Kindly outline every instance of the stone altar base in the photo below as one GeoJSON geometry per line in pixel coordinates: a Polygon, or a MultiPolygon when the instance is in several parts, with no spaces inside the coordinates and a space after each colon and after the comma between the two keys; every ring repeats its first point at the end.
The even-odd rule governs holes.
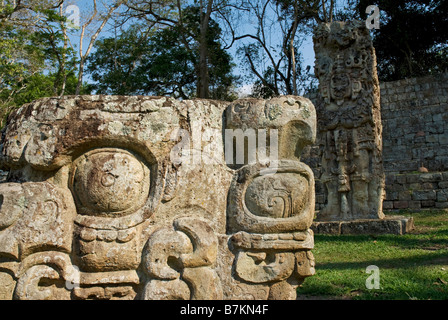
{"type": "Polygon", "coordinates": [[[98,95],[40,99],[12,112],[0,140],[0,168],[9,171],[7,181],[0,184],[0,299],[105,300],[296,300],[298,286],[315,272],[315,262],[312,252],[314,241],[311,229],[315,210],[314,172],[298,158],[303,147],[314,143],[316,135],[316,112],[311,102],[303,97],[285,96],[269,100],[241,99],[232,103],[208,100],[177,100],[165,97],[131,97],[98,95]]]}
{"type": "Polygon", "coordinates": [[[410,231],[414,228],[414,222],[412,217],[396,216],[388,216],[383,219],[360,219],[348,221],[314,221],[311,227],[315,234],[345,235],[350,234],[354,235],[371,234],[379,235],[380,234],[389,234],[402,235],[410,231]]]}

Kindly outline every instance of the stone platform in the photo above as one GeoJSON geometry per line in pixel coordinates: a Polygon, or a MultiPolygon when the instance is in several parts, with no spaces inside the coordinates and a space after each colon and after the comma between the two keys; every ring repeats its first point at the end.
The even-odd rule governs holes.
{"type": "Polygon", "coordinates": [[[412,217],[398,216],[388,216],[383,219],[361,219],[349,221],[314,221],[311,227],[315,234],[347,235],[348,234],[360,235],[364,234],[373,234],[377,235],[382,234],[389,234],[402,235],[410,231],[414,228],[414,222],[412,217]]]}

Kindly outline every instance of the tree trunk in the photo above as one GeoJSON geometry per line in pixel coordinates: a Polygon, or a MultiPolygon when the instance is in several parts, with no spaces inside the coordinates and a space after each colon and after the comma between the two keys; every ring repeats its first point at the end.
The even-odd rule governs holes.
{"type": "MultiPolygon", "coordinates": [[[[65,23],[61,22],[60,24],[63,32],[64,40],[63,50],[62,55],[62,59],[60,67],[60,72],[62,73],[62,77],[61,90],[59,94],[60,97],[64,96],[65,92],[66,85],[67,79],[66,63],[67,55],[68,42],[67,31],[65,24],[65,23]]],[[[61,4],[60,9],[60,16],[63,16],[63,8],[61,4]]]]}
{"type": "Polygon", "coordinates": [[[209,96],[209,85],[208,62],[208,50],[207,46],[206,39],[201,33],[199,53],[198,88],[197,87],[198,98],[202,98],[207,99],[209,96]]]}
{"type": "Polygon", "coordinates": [[[89,19],[81,28],[80,43],[79,47],[80,61],[78,79],[78,81],[75,95],[79,95],[81,90],[84,70],[84,66],[88,56],[98,36],[112,15],[115,10],[123,4],[124,0],[117,1],[115,4],[109,7],[106,15],[102,18],[102,22],[101,24],[91,38],[87,49],[84,55],[83,53],[82,46],[85,30],[92,22],[95,18],[98,12],[97,11],[96,0],[93,0],[94,6],[94,10],[92,15],[89,19]]]}
{"type": "Polygon", "coordinates": [[[208,60],[208,45],[207,41],[208,27],[212,11],[213,0],[208,0],[207,7],[204,13],[203,7],[203,1],[200,1],[200,7],[202,19],[200,25],[199,53],[198,79],[197,92],[198,98],[202,98],[205,99],[209,98],[209,83],[208,60]]]}
{"type": "Polygon", "coordinates": [[[292,83],[293,95],[297,95],[298,94],[297,89],[297,72],[296,67],[297,69],[295,54],[294,43],[294,39],[293,37],[290,41],[291,58],[292,68],[292,83]]]}
{"type": "Polygon", "coordinates": [[[297,31],[298,25],[298,11],[297,0],[294,4],[294,20],[290,41],[291,60],[292,66],[292,83],[293,95],[298,95],[297,86],[297,65],[295,53],[294,43],[295,35],[297,31]]]}
{"type": "Polygon", "coordinates": [[[79,95],[81,90],[83,77],[84,70],[85,60],[86,59],[82,58],[79,65],[78,80],[77,84],[76,91],[75,95],[79,95]]]}

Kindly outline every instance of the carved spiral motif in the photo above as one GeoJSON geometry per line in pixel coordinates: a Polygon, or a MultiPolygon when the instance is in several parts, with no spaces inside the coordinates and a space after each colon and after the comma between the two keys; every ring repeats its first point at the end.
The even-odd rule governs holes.
{"type": "Polygon", "coordinates": [[[239,170],[232,181],[228,197],[227,232],[234,233],[241,231],[264,234],[303,231],[310,227],[314,216],[314,177],[310,168],[301,162],[288,160],[280,160],[276,165],[276,173],[262,174],[265,167],[261,164],[247,165],[239,170]]]}
{"type": "Polygon", "coordinates": [[[255,215],[273,218],[289,218],[301,212],[306,203],[308,194],[308,182],[305,177],[294,173],[281,173],[273,175],[261,176],[254,179],[252,183],[247,188],[245,196],[245,202],[246,206],[251,213],[255,215]]]}

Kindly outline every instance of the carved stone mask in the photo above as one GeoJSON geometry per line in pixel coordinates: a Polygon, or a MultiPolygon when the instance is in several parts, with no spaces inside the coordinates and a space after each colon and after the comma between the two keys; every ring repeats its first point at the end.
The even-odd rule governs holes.
{"type": "Polygon", "coordinates": [[[0,184],[0,297],[8,299],[266,299],[294,299],[297,285],[314,272],[314,260],[310,251],[313,247],[313,235],[310,228],[314,212],[314,179],[311,170],[299,160],[302,147],[314,142],[316,132],[316,116],[312,103],[305,98],[289,96],[268,100],[242,100],[231,103],[205,100],[183,101],[158,97],[77,96],[60,98],[45,98],[23,106],[12,114],[2,138],[1,167],[9,171],[8,182],[0,184]],[[245,162],[235,166],[225,160],[225,143],[233,148],[234,140],[225,142],[225,129],[236,134],[250,128],[257,136],[254,151],[257,155],[251,163],[245,162]],[[174,161],[174,155],[181,154],[181,161],[174,161]]]}

